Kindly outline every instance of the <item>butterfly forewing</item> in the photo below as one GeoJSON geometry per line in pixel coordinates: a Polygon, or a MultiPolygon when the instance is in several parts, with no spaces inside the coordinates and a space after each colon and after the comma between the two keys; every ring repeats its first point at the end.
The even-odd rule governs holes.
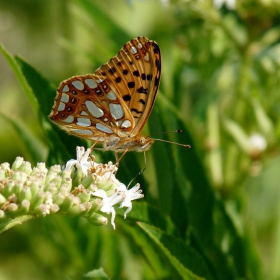
{"type": "Polygon", "coordinates": [[[106,77],[110,82],[110,84],[114,84],[116,88],[120,89],[120,93],[135,120],[135,126],[132,134],[137,135],[141,130],[149,117],[155,98],[159,84],[161,71],[161,59],[158,45],[153,41],[151,41],[144,37],[139,37],[127,43],[119,52],[116,57],[112,58],[108,63],[101,66],[96,72],[100,75],[106,75],[106,77]]]}
{"type": "Polygon", "coordinates": [[[50,118],[68,132],[80,137],[102,142],[112,139],[115,144],[107,144],[108,149],[115,150],[124,150],[138,144],[135,144],[140,136],[139,134],[146,122],[151,112],[159,84],[161,69],[160,51],[158,45],[144,37],[138,37],[125,44],[118,54],[96,70],[94,74],[75,76],[62,82],[59,86],[50,118]]]}

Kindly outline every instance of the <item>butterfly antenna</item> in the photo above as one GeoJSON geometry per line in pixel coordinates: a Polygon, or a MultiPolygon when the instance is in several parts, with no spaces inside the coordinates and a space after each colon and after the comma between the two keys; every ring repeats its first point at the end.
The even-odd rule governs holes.
{"type": "MultiPolygon", "coordinates": [[[[191,148],[191,146],[186,144],[182,144],[172,141],[164,140],[162,139],[150,138],[154,140],[168,143],[173,144],[187,148],[191,148]]],[[[158,134],[162,134],[177,133],[182,133],[182,129],[180,129],[173,131],[163,132],[155,133],[158,134]]],[[[152,135],[154,135],[153,133],[152,135]]]]}
{"type": "Polygon", "coordinates": [[[145,167],[139,171],[136,175],[129,183],[127,187],[128,190],[129,187],[135,179],[145,171],[147,167],[146,156],[145,150],[144,152],[144,159],[145,167]]]}
{"type": "Polygon", "coordinates": [[[191,148],[191,146],[187,144],[183,144],[172,141],[165,140],[161,139],[151,138],[152,140],[164,142],[177,145],[177,146],[181,146],[187,148],[191,148]]]}
{"type": "Polygon", "coordinates": [[[181,133],[184,131],[182,129],[178,129],[178,130],[171,131],[159,132],[151,134],[150,136],[161,134],[177,133],[181,133]]]}

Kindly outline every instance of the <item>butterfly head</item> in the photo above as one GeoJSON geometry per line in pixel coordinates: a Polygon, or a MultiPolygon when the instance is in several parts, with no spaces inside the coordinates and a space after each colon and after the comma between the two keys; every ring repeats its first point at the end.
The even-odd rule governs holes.
{"type": "Polygon", "coordinates": [[[139,140],[139,144],[137,148],[137,151],[141,152],[146,151],[151,147],[154,142],[154,140],[152,138],[148,137],[140,137],[139,140]]]}

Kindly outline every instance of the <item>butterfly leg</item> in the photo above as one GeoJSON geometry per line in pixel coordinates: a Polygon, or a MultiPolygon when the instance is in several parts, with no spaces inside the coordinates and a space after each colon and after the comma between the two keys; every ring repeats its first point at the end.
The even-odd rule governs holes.
{"type": "Polygon", "coordinates": [[[92,151],[95,145],[96,147],[96,145],[101,137],[99,137],[92,145],[90,148],[92,151]]]}
{"type": "Polygon", "coordinates": [[[116,162],[116,164],[118,167],[119,163],[124,156],[129,150],[130,149],[126,149],[120,157],[119,157],[117,152],[115,152],[116,162]]]}

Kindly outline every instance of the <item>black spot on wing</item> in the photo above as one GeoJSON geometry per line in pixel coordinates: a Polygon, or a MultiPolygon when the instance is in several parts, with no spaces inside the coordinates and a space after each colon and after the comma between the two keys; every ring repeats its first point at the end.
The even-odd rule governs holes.
{"type": "Polygon", "coordinates": [[[160,78],[158,77],[156,77],[155,80],[155,86],[158,86],[160,82],[160,78]]]}
{"type": "Polygon", "coordinates": [[[137,110],[136,108],[133,108],[129,111],[134,112],[138,114],[141,114],[142,112],[137,110]]]}
{"type": "Polygon", "coordinates": [[[116,73],[116,68],[115,67],[112,67],[109,69],[109,73],[112,74],[116,73]]]}
{"type": "Polygon", "coordinates": [[[152,43],[153,49],[155,54],[160,54],[160,49],[157,43],[153,42],[152,43]]]}
{"type": "Polygon", "coordinates": [[[135,82],[128,82],[128,84],[127,84],[129,88],[134,88],[135,86],[135,82]]]}
{"type": "Polygon", "coordinates": [[[136,69],[133,73],[134,76],[139,77],[140,75],[139,71],[137,70],[136,69]]]}
{"type": "Polygon", "coordinates": [[[161,69],[161,63],[159,59],[156,59],[155,64],[156,62],[156,66],[159,72],[161,69]]]}
{"type": "Polygon", "coordinates": [[[137,91],[138,93],[142,93],[147,94],[148,91],[149,90],[142,87],[138,88],[137,91]]]}
{"type": "Polygon", "coordinates": [[[130,101],[131,99],[131,95],[129,94],[125,95],[123,97],[124,102],[125,101],[130,101]]]}

